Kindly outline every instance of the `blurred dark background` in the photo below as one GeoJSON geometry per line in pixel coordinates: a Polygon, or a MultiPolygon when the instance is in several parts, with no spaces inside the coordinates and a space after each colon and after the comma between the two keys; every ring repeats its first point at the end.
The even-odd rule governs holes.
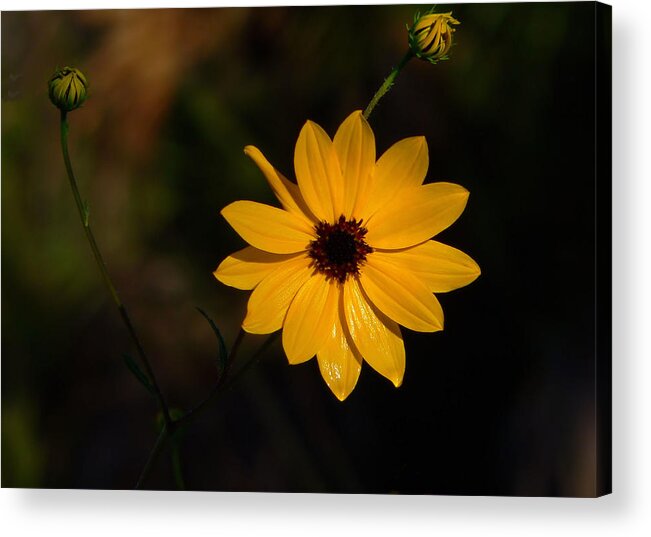
{"type": "MultiPolygon", "coordinates": [[[[92,83],[87,105],[71,114],[71,153],[83,196],[89,200],[91,220],[115,281],[141,335],[170,403],[189,409],[209,392],[215,377],[216,340],[195,307],[200,306],[212,316],[232,344],[249,294],[216,283],[211,273],[225,256],[245,245],[219,215],[219,209],[237,198],[276,203],[263,177],[241,151],[246,144],[256,144],[281,171],[292,177],[293,147],[306,118],[321,124],[331,135],[352,110],[363,108],[406,48],[405,25],[422,6],[35,12],[2,13],[2,487],[132,488],[154,441],[156,405],[121,360],[133,348],[100,278],[78,220],[60,154],[57,112],[47,99],[46,82],[56,66],[79,66],[92,83]]],[[[439,297],[446,315],[446,330],[432,335],[403,331],[408,356],[404,385],[398,390],[365,364],[356,390],[341,404],[322,381],[316,361],[289,367],[278,342],[234,388],[187,430],[180,450],[187,488],[203,490],[591,496],[595,489],[594,314],[594,3],[440,5],[460,20],[451,60],[435,66],[412,60],[371,117],[379,153],[406,136],[426,135],[430,150],[429,181],[451,180],[471,190],[468,208],[457,223],[438,237],[476,258],[483,273],[473,285],[439,297]]],[[[175,488],[168,456],[160,460],[148,484],[152,488],[175,488]]],[[[244,355],[264,341],[263,336],[247,338],[244,355]]]]}

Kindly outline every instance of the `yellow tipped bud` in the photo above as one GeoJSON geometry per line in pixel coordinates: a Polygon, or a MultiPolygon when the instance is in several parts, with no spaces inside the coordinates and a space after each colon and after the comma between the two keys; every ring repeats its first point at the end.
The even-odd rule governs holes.
{"type": "Polygon", "coordinates": [[[87,90],[88,84],[86,78],[82,72],[75,68],[67,67],[55,70],[56,71],[49,81],[48,86],[49,97],[52,103],[61,110],[66,112],[74,110],[82,105],[87,97],[87,90]]]}
{"type": "Polygon", "coordinates": [[[414,55],[421,59],[436,63],[440,60],[446,60],[452,44],[452,35],[455,30],[452,26],[461,23],[452,17],[452,12],[448,13],[427,13],[423,15],[417,14],[412,27],[408,29],[409,46],[414,55]]]}

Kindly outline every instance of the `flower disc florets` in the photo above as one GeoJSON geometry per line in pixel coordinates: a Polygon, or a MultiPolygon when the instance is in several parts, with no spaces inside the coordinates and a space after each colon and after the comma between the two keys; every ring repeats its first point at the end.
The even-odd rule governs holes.
{"type": "Polygon", "coordinates": [[[308,255],[313,260],[313,264],[317,271],[325,275],[328,280],[333,279],[343,284],[349,275],[358,276],[360,267],[366,260],[366,256],[374,250],[366,243],[364,238],[367,232],[366,228],[361,225],[361,221],[353,219],[347,220],[342,214],[334,225],[323,221],[315,226],[317,239],[310,243],[308,255]]]}

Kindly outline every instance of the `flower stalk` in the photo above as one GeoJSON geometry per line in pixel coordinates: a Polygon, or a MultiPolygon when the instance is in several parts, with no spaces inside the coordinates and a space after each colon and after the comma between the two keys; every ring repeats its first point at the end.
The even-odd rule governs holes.
{"type": "Polygon", "coordinates": [[[62,153],[70,185],[84,231],[101,274],[103,280],[135,346],[141,361],[151,382],[154,393],[164,418],[166,428],[169,432],[174,430],[175,425],[171,417],[167,403],[160,389],[155,375],[126,308],[120,298],[110,276],[105,262],[98,246],[89,221],[89,212],[88,205],[82,200],[72,167],[68,147],[68,136],[69,128],[66,110],[61,109],[60,129],[62,153]]]}
{"type": "Polygon", "coordinates": [[[368,120],[368,119],[381,98],[390,90],[393,85],[395,80],[400,72],[414,56],[413,51],[409,49],[398,65],[394,67],[381,86],[376,92],[363,113],[364,118],[368,120]]]}
{"type": "Polygon", "coordinates": [[[186,490],[185,482],[183,476],[181,464],[180,445],[180,441],[176,438],[172,438],[171,456],[172,466],[172,470],[177,489],[181,491],[186,490]]]}
{"type": "Polygon", "coordinates": [[[135,489],[142,489],[145,481],[151,472],[151,471],[161,452],[161,451],[169,437],[165,424],[161,429],[161,430],[147,460],[145,465],[142,470],[135,486],[135,489]]]}
{"type": "Polygon", "coordinates": [[[363,116],[367,120],[380,100],[392,87],[399,73],[412,58],[416,57],[434,64],[439,61],[448,59],[448,54],[452,45],[452,35],[455,30],[453,26],[461,23],[452,17],[452,12],[446,13],[435,13],[433,8],[424,14],[416,13],[413,25],[407,28],[409,49],[400,62],[390,73],[373,97],[364,111],[363,116]]]}

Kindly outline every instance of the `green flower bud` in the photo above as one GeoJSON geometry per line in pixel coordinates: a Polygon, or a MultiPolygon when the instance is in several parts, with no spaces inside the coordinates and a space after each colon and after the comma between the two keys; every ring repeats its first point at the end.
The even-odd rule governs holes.
{"type": "Polygon", "coordinates": [[[414,19],[414,23],[408,30],[409,47],[415,56],[421,59],[435,63],[441,60],[448,59],[447,55],[450,50],[452,43],[452,35],[455,30],[451,25],[456,25],[461,23],[452,17],[452,12],[446,13],[432,13],[430,12],[423,15],[417,14],[414,19]]]}
{"type": "Polygon", "coordinates": [[[67,67],[55,70],[56,71],[49,81],[48,85],[49,97],[52,103],[61,110],[66,112],[74,110],[78,108],[83,104],[87,97],[87,90],[88,84],[86,78],[82,72],[75,68],[67,67]]]}

